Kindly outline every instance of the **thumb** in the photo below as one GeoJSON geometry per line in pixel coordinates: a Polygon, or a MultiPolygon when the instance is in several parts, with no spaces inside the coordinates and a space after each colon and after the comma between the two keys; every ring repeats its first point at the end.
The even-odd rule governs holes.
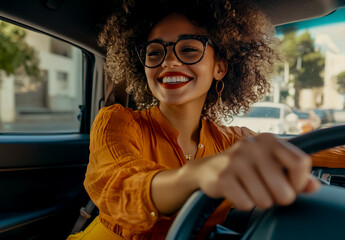
{"type": "Polygon", "coordinates": [[[302,192],[305,193],[311,193],[315,192],[320,189],[321,184],[319,180],[316,178],[312,176],[310,176],[308,180],[307,184],[302,192]]]}

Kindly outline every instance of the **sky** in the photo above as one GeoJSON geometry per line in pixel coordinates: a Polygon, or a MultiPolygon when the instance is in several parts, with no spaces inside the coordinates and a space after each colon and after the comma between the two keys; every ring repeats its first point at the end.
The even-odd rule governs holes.
{"type": "Polygon", "coordinates": [[[310,30],[309,31],[314,39],[315,39],[315,45],[321,48],[321,52],[324,52],[325,50],[329,50],[333,52],[334,53],[341,55],[345,55],[345,22],[343,23],[334,24],[327,26],[325,25],[321,27],[308,29],[310,30]]]}

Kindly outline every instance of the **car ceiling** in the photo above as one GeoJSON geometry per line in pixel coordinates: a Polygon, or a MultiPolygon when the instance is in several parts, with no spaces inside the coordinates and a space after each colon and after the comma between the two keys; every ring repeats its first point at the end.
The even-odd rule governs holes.
{"type": "MultiPolygon", "coordinates": [[[[15,22],[24,23],[29,27],[59,37],[98,55],[103,55],[104,51],[97,46],[97,34],[114,8],[121,6],[122,0],[27,0],[0,0],[0,16],[8,20],[15,22]]],[[[345,0],[253,0],[268,16],[275,25],[322,16],[330,13],[340,6],[345,5],[345,0]]]]}

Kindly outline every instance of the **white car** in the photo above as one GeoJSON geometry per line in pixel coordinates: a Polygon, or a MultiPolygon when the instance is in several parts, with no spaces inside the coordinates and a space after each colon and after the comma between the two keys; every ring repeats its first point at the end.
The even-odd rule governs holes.
{"type": "Polygon", "coordinates": [[[268,102],[260,102],[253,105],[249,111],[245,114],[239,116],[235,116],[233,121],[229,125],[236,126],[244,126],[256,132],[268,132],[278,134],[294,134],[298,133],[297,122],[298,124],[298,118],[296,114],[294,114],[290,107],[284,104],[268,102]]]}

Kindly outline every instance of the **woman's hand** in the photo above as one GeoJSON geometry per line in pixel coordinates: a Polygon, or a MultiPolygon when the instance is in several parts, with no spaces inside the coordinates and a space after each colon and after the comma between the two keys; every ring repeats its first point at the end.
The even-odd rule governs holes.
{"type": "Polygon", "coordinates": [[[311,178],[311,161],[310,157],[296,147],[286,141],[280,140],[275,137],[271,134],[261,134],[255,137],[248,138],[237,143],[222,153],[206,158],[193,161],[178,169],[167,170],[159,172],[153,179],[151,185],[151,193],[154,204],[160,213],[167,214],[173,213],[179,209],[196,189],[201,189],[206,194],[211,197],[217,198],[222,197],[229,199],[235,206],[238,210],[249,210],[256,206],[263,209],[269,208],[275,204],[282,205],[287,205],[292,203],[295,199],[298,193],[315,191],[319,188],[320,184],[317,179],[311,178]]]}
{"type": "Polygon", "coordinates": [[[208,196],[216,198],[221,197],[227,198],[234,204],[237,209],[244,210],[249,210],[255,206],[264,209],[271,207],[275,204],[282,205],[287,205],[292,203],[295,199],[298,193],[316,191],[319,187],[319,182],[310,175],[312,166],[310,157],[299,149],[291,144],[285,141],[277,139],[274,135],[266,133],[240,141],[227,150],[220,154],[198,161],[193,162],[189,167],[195,167],[194,172],[199,186],[208,196]]]}

